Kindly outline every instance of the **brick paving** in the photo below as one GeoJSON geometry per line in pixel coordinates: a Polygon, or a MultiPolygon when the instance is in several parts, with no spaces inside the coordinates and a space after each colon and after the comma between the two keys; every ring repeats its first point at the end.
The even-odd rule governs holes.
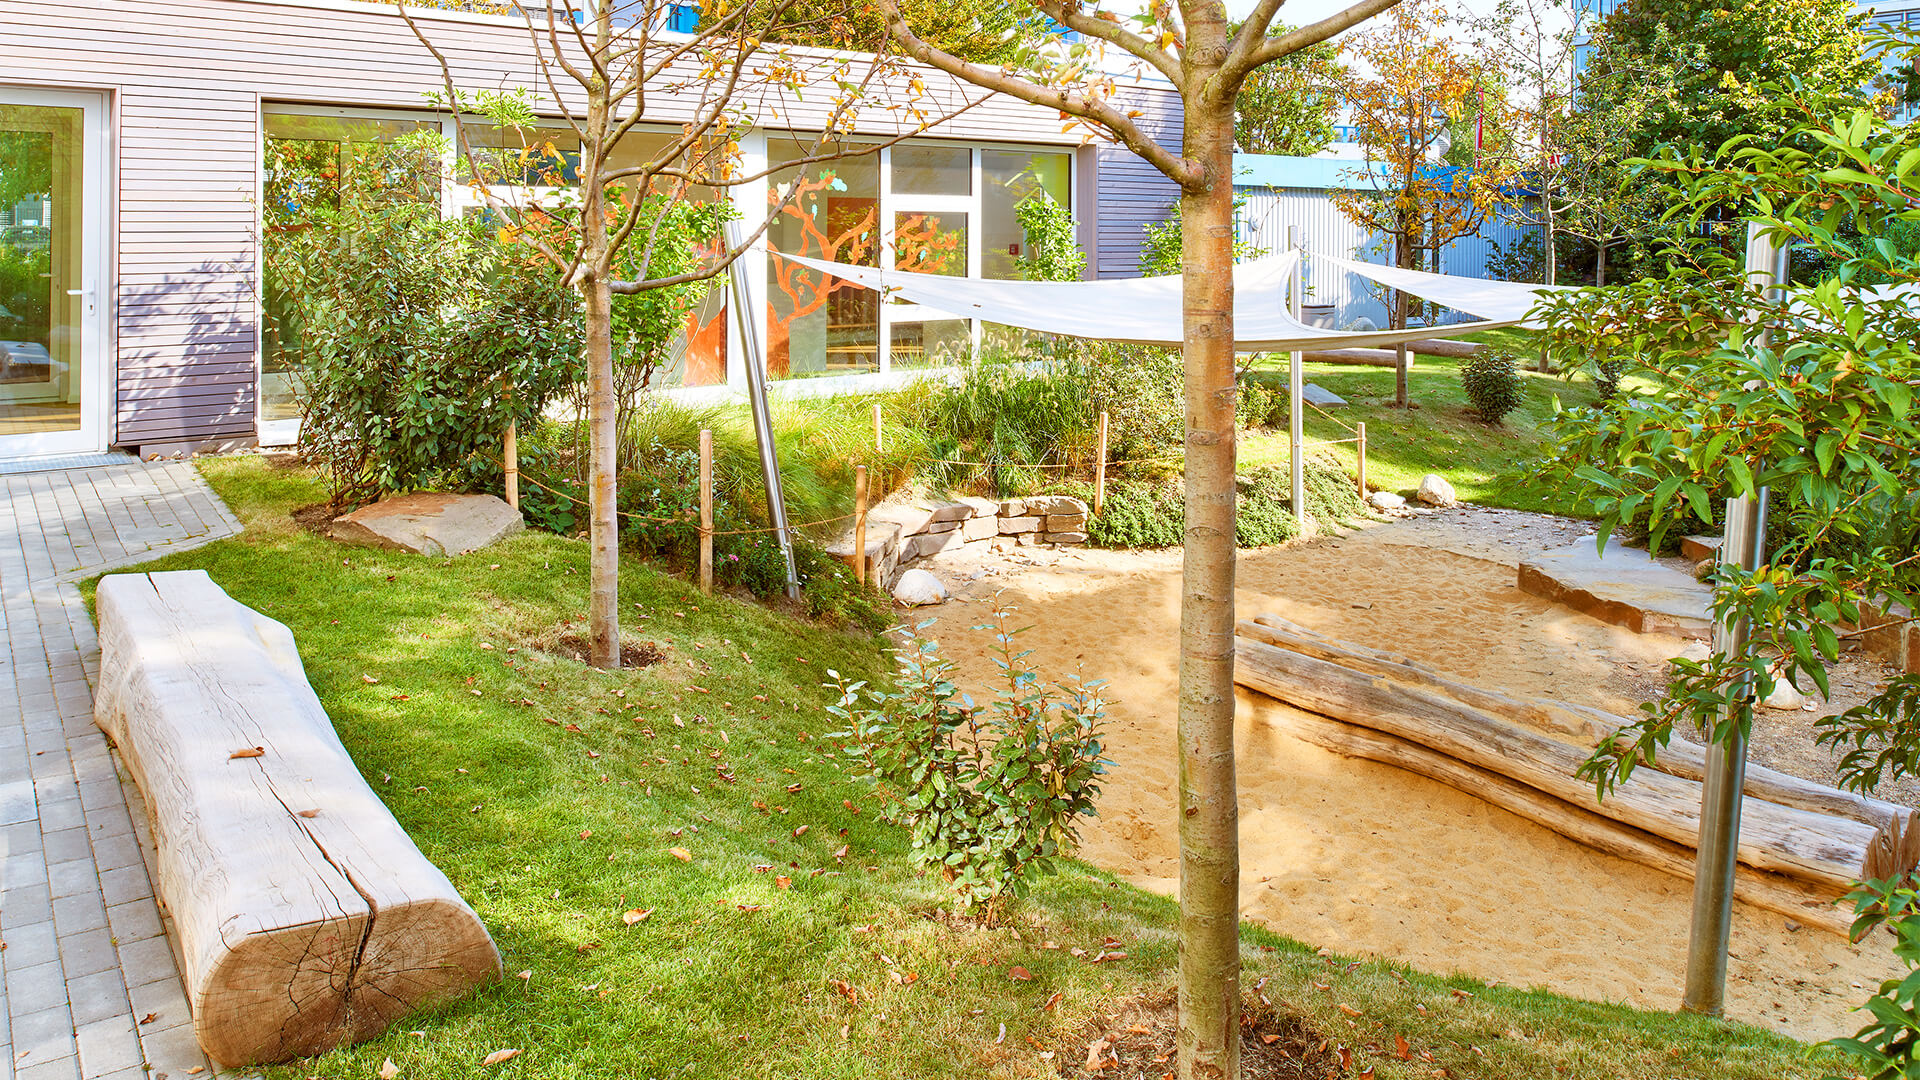
{"type": "Polygon", "coordinates": [[[0,474],[0,944],[0,1080],[179,1080],[211,1074],[193,1036],[176,954],[149,879],[150,837],[141,799],[92,720],[92,686],[98,675],[98,647],[76,580],[236,534],[241,526],[190,464],[129,462],[89,468],[0,474]]]}

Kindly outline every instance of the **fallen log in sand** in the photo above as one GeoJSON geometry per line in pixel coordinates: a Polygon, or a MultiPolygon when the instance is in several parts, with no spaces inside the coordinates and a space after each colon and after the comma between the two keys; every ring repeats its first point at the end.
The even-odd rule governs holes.
{"type": "MultiPolygon", "coordinates": [[[[1591,785],[1573,775],[1587,755],[1582,748],[1500,718],[1429,689],[1377,676],[1242,636],[1238,640],[1237,682],[1309,711],[1393,735],[1455,759],[1507,777],[1560,800],[1691,849],[1699,833],[1700,783],[1656,771],[1640,770],[1596,804],[1591,785]]],[[[1855,880],[1894,873],[1897,847],[1885,828],[1747,797],[1743,802],[1739,860],[1751,867],[1799,879],[1830,898],[1844,894],[1855,880]]]]}
{"type": "MultiPolygon", "coordinates": [[[[1630,722],[1624,718],[1587,706],[1533,699],[1518,699],[1450,679],[1415,661],[1326,636],[1275,615],[1262,615],[1239,625],[1239,634],[1380,677],[1398,680],[1443,694],[1470,707],[1545,731],[1567,734],[1595,747],[1630,722]]],[[[1880,855],[1892,865],[1909,868],[1920,862],[1920,814],[1905,806],[1849,792],[1751,763],[1747,768],[1744,794],[1780,805],[1841,817],[1871,825],[1885,832],[1886,848],[1880,855]]],[[[1656,757],[1650,768],[1698,782],[1705,776],[1706,747],[1676,736],[1656,757]]]]}
{"type": "MultiPolygon", "coordinates": [[[[1401,738],[1310,713],[1291,711],[1275,716],[1276,724],[1303,740],[1344,755],[1385,763],[1437,780],[1601,852],[1636,862],[1685,880],[1694,877],[1694,849],[1617,822],[1584,807],[1568,803],[1488,769],[1475,766],[1401,738]]],[[[1789,916],[1802,923],[1845,936],[1852,919],[1842,907],[1791,878],[1742,866],[1737,868],[1735,895],[1741,901],[1789,916]]]]}

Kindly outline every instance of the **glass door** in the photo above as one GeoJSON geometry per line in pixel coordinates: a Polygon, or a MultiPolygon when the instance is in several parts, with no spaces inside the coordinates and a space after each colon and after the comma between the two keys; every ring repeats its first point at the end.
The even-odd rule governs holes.
{"type": "Polygon", "coordinates": [[[107,443],[102,370],[103,102],[99,95],[0,88],[0,458],[103,450],[107,443]]]}

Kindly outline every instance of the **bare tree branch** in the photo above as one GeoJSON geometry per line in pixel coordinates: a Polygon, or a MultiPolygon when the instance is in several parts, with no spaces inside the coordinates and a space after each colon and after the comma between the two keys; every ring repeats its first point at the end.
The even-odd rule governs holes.
{"type": "Polygon", "coordinates": [[[1109,103],[1090,94],[1043,86],[1003,70],[967,62],[936,48],[919,38],[907,25],[895,0],[879,0],[891,36],[910,57],[975,85],[1034,104],[1057,109],[1061,114],[1089,120],[1107,129],[1128,148],[1187,189],[1207,184],[1205,172],[1198,164],[1173,153],[1156,143],[1133,120],[1109,103]]]}
{"type": "MultiPolygon", "coordinates": [[[[1401,0],[1362,0],[1342,12],[1275,37],[1267,37],[1264,28],[1257,40],[1248,35],[1245,28],[1232,45],[1220,75],[1223,83],[1237,87],[1252,70],[1322,42],[1381,12],[1396,6],[1401,0]]],[[[1261,0],[1263,8],[1271,0],[1261,0]]]]}
{"type": "Polygon", "coordinates": [[[1151,65],[1176,86],[1182,79],[1180,62],[1150,39],[1127,29],[1121,24],[1087,14],[1076,5],[1071,7],[1062,0],[1032,0],[1033,5],[1054,21],[1072,30],[1117,46],[1133,56],[1151,65]]]}

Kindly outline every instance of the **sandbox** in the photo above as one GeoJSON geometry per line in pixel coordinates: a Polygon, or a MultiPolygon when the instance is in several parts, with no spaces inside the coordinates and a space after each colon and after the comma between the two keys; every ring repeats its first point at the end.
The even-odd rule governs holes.
{"type": "MultiPolygon", "coordinates": [[[[1691,890],[1684,880],[1589,848],[1453,788],[1392,766],[1340,756],[1288,734],[1284,704],[1242,690],[1237,731],[1242,794],[1242,914],[1300,940],[1346,952],[1396,958],[1430,970],[1669,1010],[1679,1001],[1691,890]]],[[[1242,553],[1237,604],[1242,615],[1272,612],[1321,632],[1400,653],[1467,682],[1626,714],[1657,680],[1666,659],[1700,644],[1609,625],[1521,591],[1514,582],[1522,554],[1580,539],[1581,525],[1533,515],[1465,509],[1297,546],[1242,553]]],[[[1020,609],[1016,625],[1035,624],[1022,641],[1045,672],[1111,679],[1110,750],[1119,767],[1107,780],[1099,817],[1085,829],[1084,857],[1147,888],[1172,893],[1178,868],[1174,802],[1179,553],[1087,551],[964,585],[932,629],[971,681],[991,679],[987,634],[974,630],[995,591],[1020,609]]],[[[1899,970],[1881,938],[1856,946],[1775,912],[1736,904],[1728,994],[1728,1015],[1810,1040],[1853,1032],[1866,989],[1899,970]]]]}

